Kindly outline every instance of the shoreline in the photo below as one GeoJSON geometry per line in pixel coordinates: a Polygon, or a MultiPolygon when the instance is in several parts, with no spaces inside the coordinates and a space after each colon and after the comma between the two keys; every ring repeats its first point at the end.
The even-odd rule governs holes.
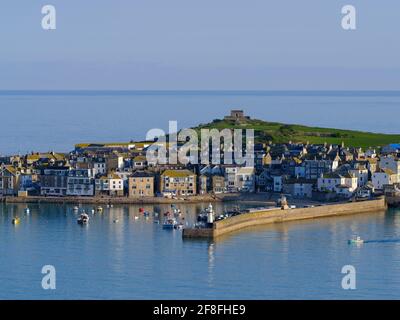
{"type": "Polygon", "coordinates": [[[227,194],[223,194],[213,195],[209,194],[205,195],[199,195],[187,197],[179,197],[175,199],[159,197],[127,198],[129,197],[104,197],[106,196],[98,197],[76,197],[72,196],[60,197],[52,197],[36,196],[18,197],[12,196],[0,197],[0,203],[16,203],[14,204],[23,203],[21,204],[28,203],[38,204],[42,203],[67,204],[78,204],[76,203],[86,204],[163,204],[185,203],[190,204],[207,202],[214,203],[220,202],[241,201],[260,203],[272,202],[276,195],[266,194],[250,194],[231,193],[227,194]]]}

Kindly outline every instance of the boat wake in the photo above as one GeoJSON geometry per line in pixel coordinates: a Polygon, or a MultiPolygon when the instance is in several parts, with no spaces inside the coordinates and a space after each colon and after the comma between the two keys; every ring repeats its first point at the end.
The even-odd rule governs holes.
{"type": "Polygon", "coordinates": [[[365,240],[364,243],[400,243],[400,238],[398,239],[390,239],[374,240],[365,240]]]}

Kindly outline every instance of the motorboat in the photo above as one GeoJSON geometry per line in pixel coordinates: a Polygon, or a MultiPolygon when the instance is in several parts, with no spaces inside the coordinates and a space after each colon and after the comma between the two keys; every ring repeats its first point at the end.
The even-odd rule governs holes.
{"type": "Polygon", "coordinates": [[[352,239],[348,240],[348,243],[351,244],[363,244],[364,242],[363,238],[362,240],[360,236],[357,236],[352,239]]]}
{"type": "Polygon", "coordinates": [[[103,212],[103,208],[100,206],[97,207],[97,212],[102,213],[103,212]]]}
{"type": "Polygon", "coordinates": [[[89,222],[89,218],[90,220],[89,216],[85,213],[82,213],[78,219],[78,221],[77,219],[78,224],[88,224],[89,222]]]}
{"type": "Polygon", "coordinates": [[[18,225],[20,222],[20,218],[17,217],[12,219],[12,224],[14,225],[18,225]]]}
{"type": "Polygon", "coordinates": [[[163,225],[163,229],[174,229],[177,224],[178,224],[176,219],[174,217],[170,217],[165,219],[163,225]]]}
{"type": "Polygon", "coordinates": [[[25,214],[29,215],[30,213],[30,209],[28,207],[24,210],[25,214]]]}
{"type": "Polygon", "coordinates": [[[74,206],[73,209],[74,212],[78,212],[79,211],[79,207],[78,206],[74,206]]]}

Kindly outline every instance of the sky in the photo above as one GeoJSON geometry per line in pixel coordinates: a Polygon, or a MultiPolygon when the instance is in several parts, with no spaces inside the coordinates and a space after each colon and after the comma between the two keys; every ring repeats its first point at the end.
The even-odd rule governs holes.
{"type": "Polygon", "coordinates": [[[400,27],[400,2],[393,0],[373,1],[351,0],[342,1],[334,0],[273,0],[111,0],[2,0],[0,4],[0,90],[400,90],[400,44],[398,40],[400,27]],[[348,4],[355,6],[357,14],[357,30],[346,31],[341,27],[342,7],[348,4]],[[43,5],[55,5],[57,30],[43,30],[41,25],[43,5]]]}

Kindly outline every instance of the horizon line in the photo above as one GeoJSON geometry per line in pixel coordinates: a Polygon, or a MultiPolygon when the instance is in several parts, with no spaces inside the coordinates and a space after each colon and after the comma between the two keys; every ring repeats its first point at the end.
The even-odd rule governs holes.
{"type": "Polygon", "coordinates": [[[256,95],[277,96],[281,95],[304,96],[326,96],[333,95],[350,96],[354,95],[373,96],[400,96],[400,90],[370,90],[366,89],[358,90],[292,90],[261,90],[253,89],[249,90],[235,89],[220,90],[200,89],[157,89],[153,90],[149,89],[142,90],[130,89],[30,89],[6,90],[0,89],[0,95],[6,96],[9,95],[61,95],[65,94],[76,95],[167,95],[176,94],[197,95],[201,94],[220,95],[256,95]]]}

